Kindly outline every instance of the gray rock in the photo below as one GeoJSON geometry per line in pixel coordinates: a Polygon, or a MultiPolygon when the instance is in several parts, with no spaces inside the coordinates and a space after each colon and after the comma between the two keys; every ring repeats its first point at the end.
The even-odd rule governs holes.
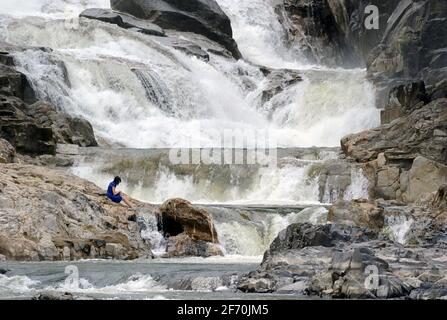
{"type": "Polygon", "coordinates": [[[14,161],[15,155],[15,150],[13,146],[7,141],[3,139],[0,138],[0,163],[10,163],[14,161]]]}
{"type": "MultiPolygon", "coordinates": [[[[312,230],[306,223],[288,228],[289,232],[283,232],[277,237],[269,250],[265,253],[263,262],[257,271],[251,272],[241,278],[238,284],[240,290],[250,292],[285,292],[306,295],[337,298],[374,299],[389,299],[405,297],[411,297],[410,293],[416,289],[420,290],[420,295],[433,295],[422,285],[427,281],[432,284],[439,281],[447,275],[445,271],[447,266],[444,257],[447,249],[441,246],[420,248],[416,248],[412,246],[406,247],[387,240],[379,240],[375,237],[362,235],[362,229],[333,224],[328,230],[326,225],[312,230]],[[432,270],[425,274],[420,270],[432,270]],[[316,236],[322,232],[325,236],[316,236]],[[307,246],[302,243],[307,242],[307,246]]],[[[441,297],[443,292],[437,292],[441,297]]]]}
{"type": "Polygon", "coordinates": [[[239,59],[241,56],[236,43],[232,37],[231,23],[229,19],[214,0],[193,0],[189,1],[169,0],[157,0],[153,1],[145,0],[132,0],[126,1],[112,0],[111,5],[112,9],[129,14],[138,18],[147,20],[159,26],[164,29],[169,29],[200,34],[222,45],[233,54],[234,58],[239,59]]]}
{"type": "Polygon", "coordinates": [[[210,58],[208,53],[205,51],[198,45],[194,43],[187,40],[178,38],[170,37],[166,37],[156,40],[161,44],[169,46],[185,53],[189,55],[194,56],[205,61],[209,61],[210,58]]]}
{"type": "Polygon", "coordinates": [[[274,283],[271,279],[263,278],[259,278],[261,279],[248,279],[244,281],[243,281],[238,285],[238,289],[244,292],[253,293],[253,292],[260,293],[268,293],[274,291],[275,284],[274,283]]]}
{"type": "Polygon", "coordinates": [[[406,115],[430,102],[430,98],[426,92],[425,85],[426,84],[422,81],[406,84],[400,85],[391,89],[388,102],[381,114],[381,118],[382,124],[387,124],[400,117],[406,115]]]}
{"type": "Polygon", "coordinates": [[[446,299],[447,297],[447,287],[442,285],[435,285],[425,284],[419,288],[412,291],[410,295],[410,298],[416,300],[431,300],[446,299]]]}
{"type": "Polygon", "coordinates": [[[31,155],[50,154],[55,154],[56,142],[52,128],[43,126],[34,119],[26,114],[27,105],[21,100],[18,98],[10,96],[0,96],[0,108],[2,111],[0,115],[0,136],[12,144],[15,148],[17,152],[31,155]]]}
{"type": "Polygon", "coordinates": [[[23,100],[28,103],[32,103],[36,101],[35,93],[25,75],[17,71],[13,68],[12,64],[6,65],[0,63],[0,95],[13,96],[23,100]]]}
{"type": "Polygon", "coordinates": [[[189,256],[208,257],[219,255],[223,255],[223,254],[220,248],[217,244],[210,242],[201,240],[193,239],[185,233],[183,233],[178,235],[169,237],[168,240],[166,253],[162,256],[167,258],[176,257],[185,257],[189,256]]]}
{"type": "Polygon", "coordinates": [[[375,189],[376,197],[386,199],[384,200],[396,199],[396,193],[400,186],[400,168],[395,166],[386,166],[378,170],[377,175],[377,180],[375,189]]]}
{"type": "Polygon", "coordinates": [[[91,19],[94,19],[118,25],[120,27],[127,29],[132,29],[138,32],[149,35],[160,36],[165,36],[164,30],[157,25],[146,20],[139,19],[129,15],[122,13],[116,12],[112,10],[108,9],[103,9],[91,8],[87,9],[80,14],[80,17],[91,19]]]}
{"type": "Polygon", "coordinates": [[[342,149],[346,155],[360,162],[367,162],[372,160],[376,160],[379,153],[384,153],[388,163],[398,165],[408,170],[411,166],[414,159],[420,155],[443,164],[447,164],[446,151],[447,140],[444,137],[434,138],[434,130],[438,128],[443,128],[447,126],[447,99],[438,99],[421,108],[417,109],[410,114],[399,118],[390,123],[371,130],[347,136],[342,139],[342,149]]]}
{"type": "MultiPolygon", "coordinates": [[[[65,114],[57,112],[53,106],[40,102],[36,102],[35,96],[26,77],[11,66],[6,66],[0,63],[0,108],[2,111],[0,115],[0,137],[10,142],[15,148],[18,153],[36,156],[37,155],[47,154],[54,155],[56,150],[56,142],[65,143],[73,143],[84,146],[95,146],[97,145],[91,125],[85,120],[71,117],[65,114]]],[[[3,50],[19,51],[27,49],[1,44],[3,50]]]]}
{"type": "Polygon", "coordinates": [[[335,203],[329,210],[328,217],[328,221],[335,223],[367,228],[378,231],[384,227],[384,210],[373,203],[363,200],[355,200],[350,202],[342,201],[335,203]]]}
{"type": "Polygon", "coordinates": [[[98,145],[96,141],[92,126],[89,122],[83,119],[70,116],[66,114],[57,112],[53,106],[43,102],[37,102],[26,109],[26,114],[36,120],[39,125],[52,128],[56,139],[57,143],[62,144],[73,144],[84,147],[96,146],[98,145]]]}
{"type": "Polygon", "coordinates": [[[420,156],[415,159],[411,168],[409,171],[407,191],[404,195],[405,201],[411,203],[418,201],[425,195],[438,191],[438,188],[447,183],[447,166],[420,156]]]}
{"type": "Polygon", "coordinates": [[[265,74],[268,81],[268,84],[262,92],[261,97],[262,103],[264,104],[272,99],[276,95],[282,92],[286,88],[302,81],[302,78],[298,71],[294,70],[284,69],[269,69],[264,67],[260,70],[265,74]]]}
{"type": "Polygon", "coordinates": [[[309,284],[307,280],[301,280],[303,281],[299,281],[283,286],[279,287],[276,291],[277,293],[292,294],[304,295],[307,294],[309,288],[309,284]]]}
{"type": "Polygon", "coordinates": [[[67,292],[68,293],[46,293],[38,294],[37,296],[33,297],[33,300],[61,300],[66,301],[71,300],[75,300],[73,295],[72,294],[67,292]]]}

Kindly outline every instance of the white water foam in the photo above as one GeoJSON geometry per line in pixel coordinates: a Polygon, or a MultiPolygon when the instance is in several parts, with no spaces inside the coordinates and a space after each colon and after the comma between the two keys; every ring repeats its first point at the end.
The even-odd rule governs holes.
{"type": "Polygon", "coordinates": [[[274,9],[274,5],[279,1],[269,0],[217,0],[218,3],[225,12],[230,18],[233,30],[233,35],[244,57],[253,62],[260,65],[264,65],[275,68],[289,68],[296,69],[304,66],[303,57],[298,50],[292,50],[286,46],[286,31],[280,23],[274,9]]]}
{"type": "Polygon", "coordinates": [[[390,232],[391,239],[401,244],[406,244],[407,236],[415,219],[407,217],[403,215],[393,215],[391,216],[387,216],[385,222],[390,232]]]}
{"type": "Polygon", "coordinates": [[[48,286],[43,290],[48,291],[70,292],[87,294],[92,293],[112,294],[121,293],[130,293],[153,292],[160,292],[167,291],[166,287],[159,284],[149,275],[136,274],[129,277],[126,281],[113,285],[101,287],[96,287],[92,284],[87,279],[81,278],[78,283],[70,283],[62,282],[54,286],[48,286]]]}
{"type": "Polygon", "coordinates": [[[348,201],[356,199],[369,199],[369,189],[370,183],[364,174],[362,169],[353,169],[351,173],[351,183],[348,187],[344,194],[344,200],[348,201]]]}
{"type": "Polygon", "coordinates": [[[31,279],[26,276],[12,276],[0,275],[0,292],[5,293],[29,293],[35,291],[34,287],[39,284],[39,282],[31,279]]]}
{"type": "Polygon", "coordinates": [[[327,209],[323,207],[312,207],[304,210],[298,213],[292,213],[284,216],[276,214],[266,215],[262,222],[262,227],[255,223],[242,223],[234,221],[224,222],[215,222],[216,229],[225,255],[248,256],[261,256],[267,250],[271,243],[283,229],[294,223],[307,222],[318,224],[325,223],[325,218],[327,215],[327,209]]]}
{"type": "MultiPolygon", "coordinates": [[[[161,203],[170,198],[178,197],[187,199],[195,203],[212,204],[250,204],[307,205],[319,204],[318,177],[310,178],[309,173],[311,166],[298,167],[291,165],[280,167],[260,168],[255,179],[249,186],[237,182],[244,177],[242,172],[239,177],[235,172],[233,182],[223,187],[211,177],[197,177],[190,175],[179,175],[164,167],[160,167],[151,186],[141,185],[129,185],[124,182],[121,188],[138,200],[154,203],[161,203]]],[[[72,168],[72,172],[80,177],[94,182],[100,186],[107,186],[111,177],[94,166],[81,165],[72,168]]]]}
{"type": "Polygon", "coordinates": [[[0,15],[7,15],[17,17],[33,16],[51,19],[72,18],[77,17],[82,10],[89,8],[110,8],[110,0],[0,0],[0,15]]]}

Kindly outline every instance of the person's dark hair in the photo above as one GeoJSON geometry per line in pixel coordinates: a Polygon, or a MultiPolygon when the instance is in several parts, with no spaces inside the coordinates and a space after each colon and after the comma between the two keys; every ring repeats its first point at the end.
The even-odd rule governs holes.
{"type": "Polygon", "coordinates": [[[119,176],[116,176],[114,179],[114,183],[118,185],[119,184],[120,184],[122,180],[121,179],[119,176]]]}

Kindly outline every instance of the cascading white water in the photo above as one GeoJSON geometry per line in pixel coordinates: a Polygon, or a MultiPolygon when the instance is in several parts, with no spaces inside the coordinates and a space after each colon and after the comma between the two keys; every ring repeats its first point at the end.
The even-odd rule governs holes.
{"type": "MultiPolygon", "coordinates": [[[[40,97],[57,105],[60,109],[85,118],[92,123],[98,136],[112,142],[131,147],[143,148],[176,146],[186,137],[194,136],[204,146],[214,145],[215,141],[209,134],[210,129],[267,129],[277,140],[280,146],[336,146],[343,135],[373,126],[378,123],[378,112],[375,108],[373,91],[362,70],[330,70],[318,69],[303,71],[304,81],[289,87],[264,105],[257,99],[253,99],[268,83],[263,74],[255,67],[242,61],[238,62],[211,54],[211,61],[208,63],[167,47],[157,41],[157,37],[143,35],[101,22],[84,19],[77,25],[67,24],[67,20],[48,19],[48,11],[57,17],[58,12],[62,15],[66,10],[62,4],[52,6],[49,10],[46,1],[32,1],[24,12],[41,17],[5,18],[1,23],[3,31],[1,38],[14,44],[51,47],[54,51],[50,53],[29,50],[16,55],[17,64],[32,81],[40,97]],[[155,99],[148,94],[148,87],[150,83],[157,86],[149,89],[158,95],[155,99]],[[245,81],[254,84],[249,90],[240,83],[245,81]],[[65,79],[61,67],[64,63],[67,70],[65,79]],[[42,4],[39,12],[37,2],[42,4]],[[246,80],[241,81],[241,73],[246,80]]],[[[254,44],[273,49],[277,48],[281,52],[259,51],[257,56],[274,57],[276,68],[293,67],[283,54],[287,50],[276,41],[270,41],[270,35],[279,33],[271,6],[267,2],[261,5],[256,1],[248,1],[242,5],[222,0],[221,5],[228,11],[238,7],[241,11],[230,13],[236,34],[246,35],[238,40],[241,47],[253,48],[254,44]],[[258,39],[254,33],[244,32],[244,25],[250,26],[254,6],[256,15],[274,23],[274,27],[260,21],[256,28],[264,31],[267,35],[258,39]]],[[[90,5],[106,6],[103,2],[93,2],[82,2],[78,8],[78,12],[90,5]]],[[[247,58],[251,59],[252,53],[247,52],[247,58]]]]}
{"type": "Polygon", "coordinates": [[[110,8],[110,0],[0,0],[0,14],[2,14],[16,17],[33,16],[38,16],[50,18],[70,18],[77,17],[81,10],[94,7],[97,8],[110,8]]]}
{"type": "Polygon", "coordinates": [[[233,36],[238,44],[240,50],[245,58],[257,64],[268,66],[274,68],[291,68],[293,69],[306,67],[304,56],[300,54],[299,48],[288,48],[286,45],[286,31],[279,21],[277,15],[274,10],[274,6],[280,1],[274,0],[217,0],[218,3],[231,20],[233,31],[233,36]]]}
{"type": "MultiPolygon", "coordinates": [[[[282,167],[272,167],[260,168],[252,173],[253,179],[249,184],[237,180],[247,179],[247,172],[233,172],[233,176],[221,181],[211,175],[202,178],[192,175],[180,175],[166,167],[160,166],[153,177],[150,186],[141,183],[133,184],[124,182],[122,188],[139,200],[155,203],[161,203],[170,198],[180,197],[196,203],[210,204],[215,203],[240,204],[303,205],[312,205],[319,204],[319,188],[318,179],[309,177],[310,166],[298,167],[287,165],[282,167]]],[[[71,171],[82,178],[94,181],[101,186],[106,186],[110,181],[110,175],[101,171],[101,166],[83,164],[73,168],[71,171]]],[[[153,173],[145,173],[150,175],[153,173]]]]}
{"type": "Polygon", "coordinates": [[[291,213],[286,215],[272,214],[266,214],[262,217],[262,221],[261,225],[251,222],[242,223],[239,221],[216,222],[216,227],[225,255],[260,256],[269,248],[271,243],[283,229],[294,223],[301,223],[308,222],[316,224],[326,223],[327,211],[324,207],[310,207],[295,213],[291,213]]]}

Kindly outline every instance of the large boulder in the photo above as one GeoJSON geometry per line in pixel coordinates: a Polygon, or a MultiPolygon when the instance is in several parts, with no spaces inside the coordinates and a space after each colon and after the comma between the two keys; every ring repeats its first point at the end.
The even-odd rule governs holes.
{"type": "Polygon", "coordinates": [[[55,154],[56,148],[56,141],[52,127],[43,126],[34,119],[26,114],[27,105],[18,98],[10,96],[0,96],[0,137],[8,141],[16,148],[17,152],[32,155],[51,154],[55,154]]]}
{"type": "Polygon", "coordinates": [[[10,65],[2,64],[0,59],[0,95],[14,96],[27,102],[32,102],[36,101],[34,90],[32,88],[25,75],[15,70],[12,66],[13,60],[8,53],[4,53],[3,57],[10,57],[10,60],[6,59],[2,60],[10,65]]]}
{"type": "MultiPolygon", "coordinates": [[[[93,258],[132,259],[151,257],[150,246],[141,238],[139,225],[130,218],[135,212],[122,205],[114,204],[104,196],[104,191],[92,184],[73,175],[43,167],[14,164],[1,164],[0,172],[0,255],[4,255],[8,260],[35,261],[44,260],[73,260],[93,258]]],[[[140,209],[150,214],[155,209],[147,207],[140,203],[136,202],[140,209]]]]}
{"type": "Polygon", "coordinates": [[[172,236],[168,238],[167,243],[166,254],[164,254],[164,257],[181,257],[190,256],[207,257],[219,255],[223,255],[223,254],[219,246],[215,243],[201,240],[194,240],[184,232],[176,236],[172,236]]]}
{"type": "Polygon", "coordinates": [[[167,256],[203,256],[220,255],[222,253],[218,246],[219,242],[217,233],[211,215],[203,208],[193,206],[190,202],[182,199],[172,199],[167,201],[160,206],[160,228],[164,236],[168,238],[167,256]]]}
{"type": "Polygon", "coordinates": [[[403,196],[405,201],[409,203],[413,203],[420,200],[430,194],[436,192],[439,188],[447,183],[447,166],[420,156],[415,159],[411,168],[408,173],[407,178],[408,179],[405,190],[403,190],[404,194],[403,196]]]}
{"type": "Polygon", "coordinates": [[[194,240],[200,240],[215,243],[219,243],[217,233],[211,216],[205,209],[193,206],[189,201],[181,199],[169,199],[160,206],[162,232],[167,236],[176,236],[184,232],[186,234],[194,240]]]}
{"type": "Polygon", "coordinates": [[[368,239],[373,239],[377,237],[376,233],[370,230],[339,224],[313,225],[309,223],[298,223],[291,225],[279,233],[278,237],[273,241],[264,257],[264,262],[266,261],[269,255],[270,255],[289,250],[302,249],[308,247],[334,247],[337,243],[344,242],[350,242],[365,241],[368,239]]]}
{"type": "Polygon", "coordinates": [[[232,36],[231,21],[214,0],[192,0],[188,1],[178,0],[130,0],[126,1],[116,0],[111,0],[112,9],[129,14],[137,18],[147,20],[161,27],[161,28],[194,33],[203,35],[212,40],[220,44],[232,53],[234,58],[238,59],[242,57],[232,36]]]}
{"type": "Polygon", "coordinates": [[[385,223],[384,210],[373,203],[363,200],[355,200],[349,202],[345,201],[341,201],[335,204],[329,209],[328,218],[329,222],[342,224],[367,228],[373,230],[380,231],[384,227],[385,223]]]}
{"type": "Polygon", "coordinates": [[[38,124],[44,127],[51,127],[53,131],[56,140],[58,144],[73,144],[84,147],[98,146],[98,144],[95,137],[92,125],[87,120],[69,115],[64,113],[57,112],[53,106],[40,101],[27,107],[27,115],[35,119],[38,124]]]}

